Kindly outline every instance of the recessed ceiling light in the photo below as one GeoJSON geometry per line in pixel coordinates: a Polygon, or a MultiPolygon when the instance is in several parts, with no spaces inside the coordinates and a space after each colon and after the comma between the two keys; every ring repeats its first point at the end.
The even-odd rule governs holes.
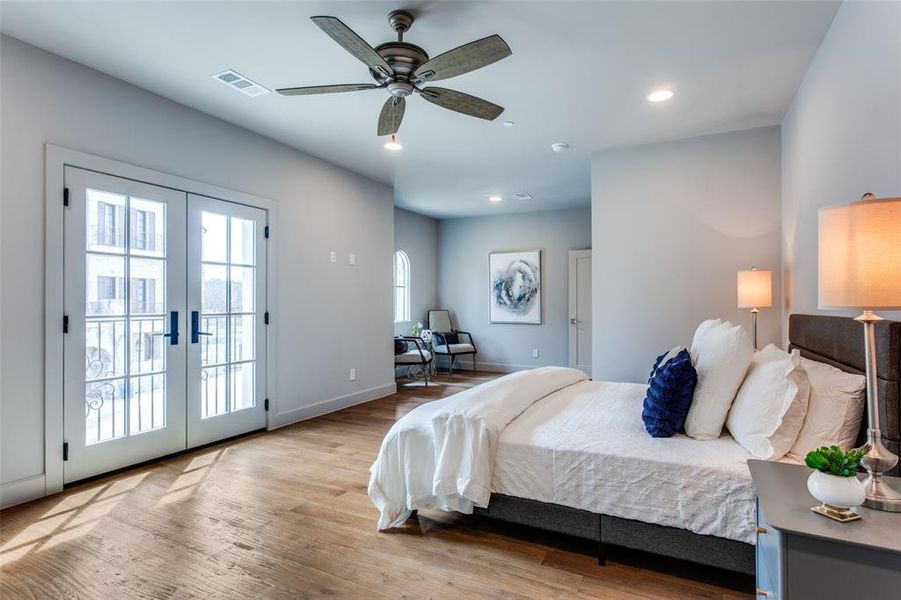
{"type": "Polygon", "coordinates": [[[507,120],[503,122],[503,126],[508,127],[513,127],[515,124],[515,122],[511,120],[507,120]]]}
{"type": "Polygon", "coordinates": [[[563,152],[569,148],[569,145],[566,143],[553,143],[551,146],[552,151],[556,153],[558,153],[563,152]]]}
{"type": "Polygon", "coordinates": [[[670,99],[674,96],[674,91],[666,89],[662,89],[660,90],[656,90],[647,95],[647,100],[651,102],[661,102],[666,101],[670,99]]]}
{"type": "Polygon", "coordinates": [[[391,151],[400,151],[403,147],[401,143],[396,140],[396,135],[392,134],[390,140],[384,144],[384,148],[391,151]]]}
{"type": "Polygon", "coordinates": [[[488,200],[493,203],[497,203],[502,201],[503,200],[502,196],[495,194],[488,196],[488,200]]]}

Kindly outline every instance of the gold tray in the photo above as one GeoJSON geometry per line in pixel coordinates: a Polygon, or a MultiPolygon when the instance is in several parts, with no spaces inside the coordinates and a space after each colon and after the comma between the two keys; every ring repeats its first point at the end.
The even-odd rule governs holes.
{"type": "Polygon", "coordinates": [[[824,503],[819,506],[812,507],[811,510],[816,513],[842,523],[854,521],[858,520],[862,518],[861,514],[852,509],[839,508],[824,503]]]}

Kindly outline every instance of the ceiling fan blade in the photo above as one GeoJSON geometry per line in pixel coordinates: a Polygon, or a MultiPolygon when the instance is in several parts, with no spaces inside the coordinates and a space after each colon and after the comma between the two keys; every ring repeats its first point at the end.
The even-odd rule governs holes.
{"type": "Polygon", "coordinates": [[[431,82],[449,78],[475,70],[498,61],[511,55],[512,51],[503,39],[498,35],[493,35],[456,48],[435,57],[420,66],[414,73],[414,77],[423,81],[431,82]]]}
{"type": "Polygon", "coordinates": [[[387,62],[364,40],[340,20],[331,16],[315,16],[310,19],[324,32],[347,51],[374,71],[379,72],[386,77],[393,75],[393,70],[387,62]]]}
{"type": "Polygon", "coordinates": [[[437,87],[431,87],[421,90],[420,94],[425,100],[442,107],[464,114],[487,120],[494,120],[503,112],[504,108],[483,99],[453,90],[437,87]]]}
{"type": "Polygon", "coordinates": [[[405,110],[405,99],[402,97],[389,97],[381,110],[378,122],[378,136],[382,136],[394,134],[398,132],[405,110]]]}
{"type": "Polygon", "coordinates": [[[278,93],[286,96],[309,95],[335,93],[374,89],[380,87],[374,84],[338,84],[334,85],[325,85],[276,89],[278,93]]]}

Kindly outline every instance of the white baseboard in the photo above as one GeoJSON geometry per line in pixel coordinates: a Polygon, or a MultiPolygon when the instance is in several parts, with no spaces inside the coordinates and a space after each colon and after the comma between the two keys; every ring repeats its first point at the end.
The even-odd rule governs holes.
{"type": "Polygon", "coordinates": [[[41,474],[10,482],[0,484],[0,509],[4,509],[15,505],[39,498],[44,496],[46,492],[45,475],[41,474]]]}
{"type": "MultiPolygon", "coordinates": [[[[495,363],[491,363],[477,362],[477,368],[479,371],[483,371],[503,373],[510,373],[538,368],[534,365],[518,365],[495,363]]],[[[460,368],[462,369],[455,368],[455,371],[466,372],[466,367],[460,368]]]]}
{"type": "Polygon", "coordinates": [[[371,388],[343,396],[325,400],[311,405],[275,414],[270,420],[269,426],[270,430],[337,411],[352,406],[364,403],[396,393],[397,389],[396,382],[385,385],[371,388]]]}

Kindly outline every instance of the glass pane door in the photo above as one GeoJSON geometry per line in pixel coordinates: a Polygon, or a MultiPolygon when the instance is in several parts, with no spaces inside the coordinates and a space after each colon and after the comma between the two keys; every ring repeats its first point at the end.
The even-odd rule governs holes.
{"type": "Polygon", "coordinates": [[[266,303],[266,247],[264,233],[267,216],[263,210],[204,197],[189,195],[188,225],[189,229],[188,270],[191,325],[189,350],[188,431],[188,447],[265,427],[266,333],[264,319],[266,303]]]}
{"type": "Polygon", "coordinates": [[[70,455],[65,465],[65,481],[70,482],[185,448],[186,356],[184,341],[175,333],[185,331],[186,193],[69,167],[64,171],[70,202],[66,213],[65,300],[69,331],[64,343],[65,384],[65,432],[70,455]]]}

